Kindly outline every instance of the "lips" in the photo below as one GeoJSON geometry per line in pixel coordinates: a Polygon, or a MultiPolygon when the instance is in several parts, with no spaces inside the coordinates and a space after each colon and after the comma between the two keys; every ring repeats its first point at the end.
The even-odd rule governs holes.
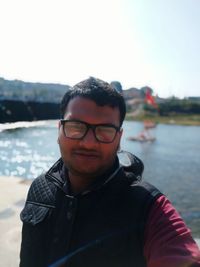
{"type": "Polygon", "coordinates": [[[94,151],[77,150],[75,152],[74,150],[74,155],[77,156],[89,158],[98,158],[100,157],[99,153],[98,153],[94,151]]]}

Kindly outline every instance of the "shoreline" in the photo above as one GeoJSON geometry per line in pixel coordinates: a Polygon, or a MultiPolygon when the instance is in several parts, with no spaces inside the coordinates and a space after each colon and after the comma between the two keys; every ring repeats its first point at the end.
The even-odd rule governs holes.
{"type": "MultiPolygon", "coordinates": [[[[19,257],[21,237],[21,230],[22,224],[20,220],[20,213],[23,208],[28,190],[32,181],[32,180],[25,179],[17,177],[0,176],[0,237],[0,267],[15,267],[19,266],[19,257]]],[[[198,245],[200,248],[200,238],[194,238],[198,245]]]]}
{"type": "Polygon", "coordinates": [[[128,121],[138,121],[142,122],[146,120],[149,120],[157,124],[179,125],[188,126],[200,126],[200,116],[199,114],[187,115],[187,114],[185,115],[175,114],[167,116],[149,115],[139,115],[137,116],[132,113],[127,113],[126,118],[124,118],[128,121]]]}

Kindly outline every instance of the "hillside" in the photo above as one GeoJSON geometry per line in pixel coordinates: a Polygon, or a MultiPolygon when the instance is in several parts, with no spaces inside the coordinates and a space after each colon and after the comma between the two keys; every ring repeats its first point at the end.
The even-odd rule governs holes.
{"type": "Polygon", "coordinates": [[[65,92],[69,90],[70,86],[66,85],[47,83],[36,83],[26,82],[18,80],[7,80],[3,78],[0,78],[0,100],[12,100],[31,101],[42,102],[59,103],[61,99],[65,92]]]}

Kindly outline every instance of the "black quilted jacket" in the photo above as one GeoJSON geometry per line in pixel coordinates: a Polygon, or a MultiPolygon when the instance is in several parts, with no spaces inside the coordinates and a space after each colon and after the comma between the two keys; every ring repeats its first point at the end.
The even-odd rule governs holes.
{"type": "Polygon", "coordinates": [[[63,266],[74,267],[139,267],[146,266],[143,254],[143,236],[146,219],[151,205],[157,197],[161,194],[157,189],[150,185],[140,181],[143,168],[142,162],[137,158],[129,153],[120,155],[120,165],[117,161],[114,167],[93,186],[92,189],[76,196],[69,195],[67,188],[63,163],[61,159],[45,174],[35,179],[30,188],[25,206],[21,214],[21,219],[23,223],[21,251],[20,256],[20,267],[59,267],[63,266]]]}

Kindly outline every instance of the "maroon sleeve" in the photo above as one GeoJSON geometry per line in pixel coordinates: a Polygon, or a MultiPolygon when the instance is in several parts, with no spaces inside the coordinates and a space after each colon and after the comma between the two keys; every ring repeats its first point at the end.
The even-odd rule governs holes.
{"type": "Polygon", "coordinates": [[[185,224],[183,220],[167,198],[164,196],[160,196],[156,201],[151,209],[148,219],[145,231],[145,240],[144,253],[147,263],[147,267],[195,267],[200,266],[200,251],[197,245],[193,239],[190,231],[185,224]]]}

